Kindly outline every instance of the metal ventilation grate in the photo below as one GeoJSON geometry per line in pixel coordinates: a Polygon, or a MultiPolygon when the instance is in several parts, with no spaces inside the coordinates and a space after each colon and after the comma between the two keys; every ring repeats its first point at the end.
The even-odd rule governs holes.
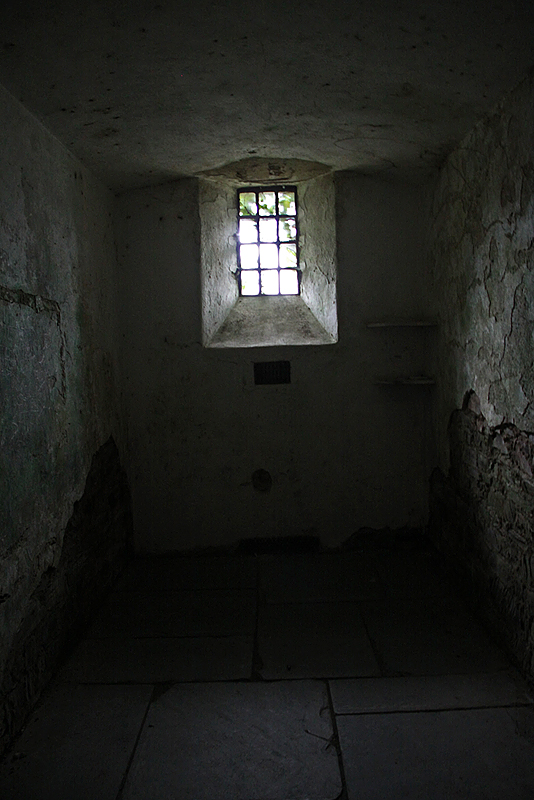
{"type": "Polygon", "coordinates": [[[290,361],[273,361],[271,362],[260,362],[254,363],[254,383],[257,385],[288,384],[291,382],[290,369],[290,361]]]}

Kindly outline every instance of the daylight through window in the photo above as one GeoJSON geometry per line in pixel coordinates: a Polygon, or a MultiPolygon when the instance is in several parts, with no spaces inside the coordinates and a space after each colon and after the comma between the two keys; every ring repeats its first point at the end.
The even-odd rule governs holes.
{"type": "Polygon", "coordinates": [[[274,295],[300,295],[300,279],[297,216],[297,194],[295,186],[281,186],[279,187],[250,187],[238,191],[238,218],[237,247],[239,291],[242,296],[274,295]]]}

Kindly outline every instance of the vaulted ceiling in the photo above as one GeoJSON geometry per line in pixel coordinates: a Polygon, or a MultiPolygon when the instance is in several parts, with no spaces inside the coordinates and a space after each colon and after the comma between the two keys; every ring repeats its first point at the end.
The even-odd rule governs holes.
{"type": "Polygon", "coordinates": [[[322,162],[335,169],[355,168],[413,180],[423,179],[500,96],[518,82],[534,62],[534,4],[529,0],[430,0],[370,0],[366,2],[265,0],[213,2],[209,0],[153,0],[87,0],[83,5],[63,0],[6,0],[0,9],[0,81],[36,115],[59,139],[114,190],[146,185],[209,170],[253,156],[303,159],[322,162]]]}

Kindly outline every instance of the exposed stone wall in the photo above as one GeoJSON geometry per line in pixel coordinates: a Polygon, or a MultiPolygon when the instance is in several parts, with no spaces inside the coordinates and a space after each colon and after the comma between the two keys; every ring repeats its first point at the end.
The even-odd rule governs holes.
{"type": "MultiPolygon", "coordinates": [[[[36,598],[62,560],[65,532],[76,501],[82,496],[92,457],[113,433],[118,444],[123,440],[119,423],[114,321],[116,317],[116,262],[113,229],[114,196],[78,162],[35,118],[0,87],[0,117],[3,126],[0,141],[0,354],[2,375],[0,388],[0,595],[6,600],[0,604],[0,686],[9,686],[16,653],[36,615],[36,598]]],[[[29,662],[42,656],[28,645],[23,658],[32,680],[26,699],[35,697],[47,668],[29,662]]],[[[58,624],[59,617],[53,616],[49,624],[58,624]]]]}
{"type": "Polygon", "coordinates": [[[509,423],[491,427],[480,412],[480,404],[475,394],[467,394],[463,409],[454,411],[450,421],[451,463],[448,478],[438,468],[433,474],[431,484],[431,529],[436,542],[455,570],[474,593],[474,599],[508,648],[526,672],[534,676],[534,436],[509,423]]]}
{"type": "MultiPolygon", "coordinates": [[[[26,613],[14,637],[6,658],[3,681],[0,687],[0,752],[20,728],[43,687],[50,678],[69,645],[87,622],[120,571],[131,546],[132,536],[131,503],[126,475],[120,464],[118,450],[111,437],[94,455],[82,498],[74,504],[74,510],[64,533],[61,554],[58,564],[49,566],[26,602],[26,613]]],[[[4,592],[0,600],[7,607],[18,599],[4,592]]]]}
{"type": "Polygon", "coordinates": [[[433,198],[430,221],[430,241],[433,312],[438,321],[436,430],[439,467],[432,478],[431,527],[438,543],[474,589],[485,610],[525,668],[534,673],[534,609],[532,580],[534,489],[532,471],[534,416],[533,392],[534,298],[534,91],[532,75],[525,80],[473,129],[444,165],[433,198]],[[472,389],[476,392],[462,409],[462,398],[472,389]]]}

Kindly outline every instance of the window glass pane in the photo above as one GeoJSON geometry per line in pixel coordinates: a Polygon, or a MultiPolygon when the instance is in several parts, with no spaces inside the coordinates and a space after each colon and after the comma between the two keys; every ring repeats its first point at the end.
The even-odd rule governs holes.
{"type": "Polygon", "coordinates": [[[280,244],[280,268],[294,268],[297,266],[296,253],[296,244],[280,244]]]}
{"type": "Polygon", "coordinates": [[[276,219],[266,218],[268,219],[260,219],[259,224],[260,237],[260,241],[265,242],[277,242],[277,223],[276,219]]]}
{"type": "Polygon", "coordinates": [[[258,269],[258,245],[247,244],[240,246],[240,265],[243,270],[258,269]]]}
{"type": "Polygon", "coordinates": [[[278,277],[278,271],[267,271],[261,273],[261,279],[262,293],[268,295],[275,295],[279,294],[278,277]]]}
{"type": "Polygon", "coordinates": [[[250,296],[259,294],[259,271],[248,271],[241,273],[241,294],[250,296]]]}
{"type": "Polygon", "coordinates": [[[281,241],[294,240],[296,239],[296,220],[293,218],[284,219],[279,220],[279,237],[281,241]]]}
{"type": "Polygon", "coordinates": [[[299,292],[298,275],[296,270],[285,269],[280,271],[280,294],[297,295],[299,292]]]}
{"type": "Polygon", "coordinates": [[[276,244],[262,244],[260,247],[260,269],[278,269],[278,248],[276,244]]]}
{"type": "Polygon", "coordinates": [[[244,243],[251,242],[257,242],[258,236],[257,225],[255,221],[250,219],[241,219],[239,225],[239,236],[240,242],[244,243]]]}
{"type": "Polygon", "coordinates": [[[240,216],[253,216],[257,214],[256,196],[254,192],[239,192],[239,212],[240,216]]]}
{"type": "Polygon", "coordinates": [[[282,215],[291,215],[295,217],[296,213],[295,192],[278,192],[279,214],[282,215]]]}
{"type": "Polygon", "coordinates": [[[269,215],[276,215],[276,197],[275,192],[260,192],[258,196],[259,200],[259,214],[264,216],[269,215]]]}

